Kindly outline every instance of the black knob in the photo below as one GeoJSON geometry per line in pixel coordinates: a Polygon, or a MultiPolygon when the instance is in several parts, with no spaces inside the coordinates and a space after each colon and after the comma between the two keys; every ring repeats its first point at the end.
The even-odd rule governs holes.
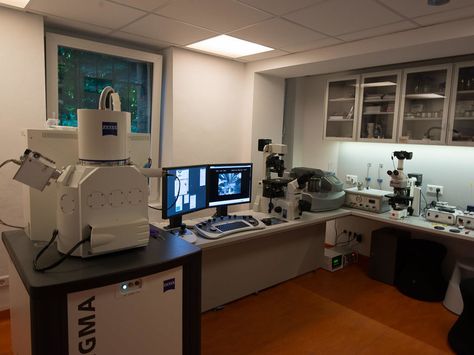
{"type": "Polygon", "coordinates": [[[274,208],[275,212],[277,213],[281,213],[282,212],[282,208],[279,206],[278,206],[274,208]]]}

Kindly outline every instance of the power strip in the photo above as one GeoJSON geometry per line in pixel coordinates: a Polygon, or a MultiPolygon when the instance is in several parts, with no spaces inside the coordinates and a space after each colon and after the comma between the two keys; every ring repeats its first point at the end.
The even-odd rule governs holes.
{"type": "Polygon", "coordinates": [[[456,223],[459,227],[463,226],[466,228],[470,229],[474,229],[474,213],[470,213],[468,214],[464,214],[458,215],[456,219],[456,223]]]}

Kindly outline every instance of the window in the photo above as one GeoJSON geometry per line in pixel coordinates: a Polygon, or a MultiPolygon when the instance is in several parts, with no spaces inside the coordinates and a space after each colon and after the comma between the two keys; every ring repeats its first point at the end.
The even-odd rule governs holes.
{"type": "MultiPolygon", "coordinates": [[[[131,112],[132,141],[132,159],[136,165],[142,166],[151,157],[153,167],[158,167],[159,150],[161,85],[162,61],[161,55],[52,33],[46,33],[46,60],[47,112],[49,118],[55,115],[63,126],[77,126],[77,108],[97,108],[99,95],[104,86],[110,85],[119,93],[123,111],[131,112]],[[134,150],[137,156],[133,156],[134,150]]],[[[156,179],[151,179],[151,200],[158,199],[158,185],[156,179]]]]}
{"type": "Polygon", "coordinates": [[[57,116],[62,126],[77,126],[77,108],[97,108],[99,95],[104,87],[111,86],[119,93],[123,111],[131,112],[131,130],[135,133],[150,133],[151,121],[151,103],[152,63],[68,47],[59,45],[57,48],[58,64],[58,109],[57,116]]]}

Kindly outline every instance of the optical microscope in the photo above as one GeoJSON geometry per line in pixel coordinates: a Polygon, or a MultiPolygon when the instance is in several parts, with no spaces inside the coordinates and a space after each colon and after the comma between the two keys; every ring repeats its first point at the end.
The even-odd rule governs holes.
{"type": "Polygon", "coordinates": [[[263,180],[259,181],[257,195],[254,202],[253,210],[265,212],[290,220],[296,219],[300,217],[302,212],[300,205],[301,195],[301,191],[304,187],[304,183],[294,178],[289,178],[285,172],[284,160],[282,158],[287,152],[287,146],[282,144],[272,144],[270,139],[259,139],[258,146],[258,150],[263,152],[263,158],[265,167],[263,180]],[[276,173],[279,178],[272,178],[272,173],[276,173]]]}
{"type": "Polygon", "coordinates": [[[391,205],[392,209],[390,213],[390,218],[395,219],[399,219],[407,217],[409,215],[420,216],[421,191],[420,187],[422,178],[422,174],[408,174],[408,177],[404,172],[404,160],[411,160],[413,156],[413,152],[401,151],[394,151],[392,157],[392,161],[394,155],[398,160],[397,169],[387,171],[387,174],[391,177],[390,186],[393,187],[394,193],[386,195],[389,199],[389,204],[391,205]]]}
{"type": "Polygon", "coordinates": [[[161,177],[161,169],[139,169],[131,163],[129,149],[130,113],[121,111],[120,98],[111,87],[105,87],[100,96],[98,110],[90,109],[78,109],[78,139],[79,163],[68,166],[63,170],[56,169],[54,162],[38,153],[27,150],[21,158],[21,165],[14,179],[41,191],[53,181],[57,181],[57,232],[52,234],[58,238],[57,246],[59,251],[64,254],[85,257],[148,245],[149,238],[148,209],[148,190],[147,177],[161,177]]]}

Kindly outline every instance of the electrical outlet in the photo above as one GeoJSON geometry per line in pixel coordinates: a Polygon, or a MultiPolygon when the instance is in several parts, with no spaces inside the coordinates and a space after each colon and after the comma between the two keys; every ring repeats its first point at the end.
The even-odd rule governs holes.
{"type": "Polygon", "coordinates": [[[427,194],[437,195],[437,189],[439,189],[439,194],[440,196],[444,194],[443,193],[444,187],[439,185],[432,185],[428,184],[427,187],[427,194]]]}
{"type": "Polygon", "coordinates": [[[0,279],[0,287],[7,287],[9,284],[9,276],[5,275],[7,276],[1,276],[0,279]]]}
{"type": "Polygon", "coordinates": [[[353,185],[357,184],[358,180],[358,176],[356,175],[346,175],[346,182],[353,185]]]}

